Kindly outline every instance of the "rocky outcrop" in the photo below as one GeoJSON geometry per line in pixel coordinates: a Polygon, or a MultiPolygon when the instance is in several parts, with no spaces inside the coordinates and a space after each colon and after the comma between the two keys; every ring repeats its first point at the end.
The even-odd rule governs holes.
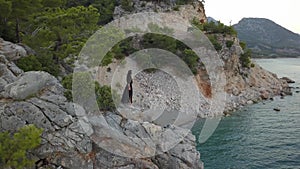
{"type": "Polygon", "coordinates": [[[23,72],[23,71],[16,66],[13,62],[8,61],[4,55],[0,55],[0,92],[4,91],[4,87],[8,84],[14,82],[19,74],[23,72]]]}
{"type": "Polygon", "coordinates": [[[166,144],[183,136],[178,128],[171,126],[167,126],[163,127],[152,123],[140,122],[127,119],[117,112],[98,112],[99,119],[87,116],[88,113],[80,106],[67,100],[64,96],[64,89],[56,78],[45,72],[38,71],[24,72],[18,68],[15,64],[7,59],[6,55],[0,55],[0,66],[1,70],[0,79],[0,132],[7,131],[14,132],[19,128],[28,124],[34,124],[38,127],[44,129],[42,135],[42,144],[30,154],[36,161],[36,168],[72,168],[77,169],[87,168],[100,169],[123,168],[147,168],[151,169],[166,168],[190,169],[203,168],[199,153],[195,147],[195,138],[191,133],[187,133],[181,142],[167,151],[162,151],[152,156],[140,158],[135,157],[137,151],[142,153],[147,145],[144,138],[157,139],[166,130],[170,131],[163,137],[168,140],[162,143],[166,144]],[[123,150],[120,144],[127,147],[123,151],[128,154],[128,157],[120,156],[107,150],[103,145],[102,141],[111,137],[112,132],[121,139],[107,142],[110,148],[123,150]],[[97,128],[99,124],[109,124],[103,128],[97,128]],[[131,141],[139,139],[139,143],[131,141]],[[101,122],[101,119],[106,121],[101,122]],[[128,137],[132,139],[125,139],[128,137]]]}
{"type": "Polygon", "coordinates": [[[53,87],[58,82],[54,77],[47,73],[43,72],[26,72],[16,78],[16,81],[5,86],[4,91],[5,89],[5,93],[4,96],[17,100],[22,100],[35,94],[41,90],[46,87],[53,87]]]}
{"type": "Polygon", "coordinates": [[[287,77],[283,77],[281,78],[284,82],[285,81],[288,83],[295,83],[295,81],[287,77]]]}
{"type": "Polygon", "coordinates": [[[227,93],[227,99],[226,104],[225,113],[236,110],[245,105],[255,103],[261,100],[270,99],[277,95],[283,95],[290,94],[290,90],[287,79],[279,79],[276,74],[274,74],[262,68],[253,61],[252,60],[253,65],[249,68],[242,66],[239,59],[243,51],[239,44],[239,40],[237,38],[229,36],[218,35],[218,40],[222,46],[222,50],[218,52],[225,64],[224,69],[226,76],[227,85],[225,89],[227,93]],[[226,47],[226,41],[234,41],[233,45],[230,47],[226,47]]]}
{"type": "MultiPolygon", "coordinates": [[[[218,53],[224,64],[224,72],[226,76],[226,85],[224,90],[226,91],[226,104],[224,112],[227,113],[238,109],[248,104],[252,104],[265,99],[270,99],[277,95],[283,95],[290,94],[289,88],[287,79],[280,79],[274,74],[263,69],[258,65],[253,62],[253,67],[247,68],[242,66],[240,59],[241,56],[244,52],[239,43],[239,39],[234,36],[219,34],[215,34],[217,41],[221,44],[222,48],[218,53]],[[233,42],[232,46],[227,44],[227,42],[233,42]]],[[[195,18],[205,22],[206,20],[205,11],[202,2],[194,2],[193,4],[180,6],[178,11],[171,10],[170,13],[176,13],[189,20],[195,18]]],[[[133,5],[135,10],[130,12],[123,11],[119,11],[115,18],[128,14],[139,12],[148,12],[154,9],[154,5],[161,6],[157,12],[166,12],[171,9],[165,7],[164,3],[138,1],[134,1],[133,5]]],[[[200,68],[195,78],[199,89],[208,100],[213,97],[211,83],[206,70],[200,68]]],[[[111,73],[107,73],[105,78],[100,77],[103,79],[107,79],[101,84],[108,84],[106,82],[111,80],[108,75],[113,74],[115,65],[113,64],[108,67],[112,68],[111,73]]],[[[161,80],[161,86],[171,85],[167,80],[161,80]]],[[[203,113],[207,116],[213,116],[217,114],[203,113]]],[[[171,103],[172,99],[166,99],[166,102],[171,103]]],[[[143,82],[136,79],[138,84],[143,82]]],[[[122,7],[120,6],[115,10],[117,11],[122,7]]],[[[203,117],[202,112],[199,116],[203,117]]],[[[156,99],[154,96],[150,98],[156,99]]],[[[206,108],[201,111],[207,110],[206,108]]]]}
{"type": "Polygon", "coordinates": [[[26,49],[22,46],[21,45],[12,43],[8,41],[6,41],[1,38],[0,39],[0,55],[5,55],[7,59],[11,61],[16,60],[27,55],[27,53],[26,49]]]}
{"type": "Polygon", "coordinates": [[[137,0],[133,0],[133,3],[130,5],[132,6],[132,10],[130,11],[123,9],[121,5],[120,5],[115,8],[114,15],[114,19],[117,19],[125,15],[144,12],[170,12],[178,14],[184,18],[188,20],[193,20],[194,18],[204,23],[207,19],[206,18],[204,6],[201,2],[197,1],[191,2],[190,3],[186,5],[182,5],[178,6],[175,2],[176,1],[170,0],[169,2],[159,1],[149,1],[137,0]]]}

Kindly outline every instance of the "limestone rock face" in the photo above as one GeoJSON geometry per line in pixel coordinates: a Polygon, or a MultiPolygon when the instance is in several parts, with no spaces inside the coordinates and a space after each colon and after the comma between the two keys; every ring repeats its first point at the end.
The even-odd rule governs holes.
{"type": "Polygon", "coordinates": [[[167,12],[176,13],[183,17],[184,18],[190,21],[194,19],[195,18],[200,21],[204,22],[207,21],[204,7],[202,3],[198,1],[193,1],[195,2],[185,5],[177,6],[174,0],[170,0],[170,2],[166,2],[158,1],[159,2],[151,1],[137,0],[133,0],[132,9],[132,11],[127,11],[123,9],[121,5],[116,7],[114,13],[114,19],[117,19],[123,16],[130,14],[146,12],[167,12]],[[179,8],[175,10],[174,11],[175,8],[179,8]]]}
{"type": "Polygon", "coordinates": [[[2,98],[5,94],[4,95],[5,86],[10,83],[14,82],[19,74],[23,73],[23,71],[16,66],[13,62],[7,60],[5,56],[4,55],[0,55],[0,95],[2,98]]]}
{"type": "Polygon", "coordinates": [[[277,95],[288,94],[290,93],[290,89],[286,79],[280,79],[274,74],[268,71],[263,69],[252,60],[253,66],[249,68],[242,67],[240,60],[240,55],[244,52],[240,46],[238,38],[228,36],[218,35],[218,41],[222,44],[223,48],[219,53],[225,64],[224,71],[226,75],[226,82],[227,84],[225,89],[227,93],[227,96],[225,112],[232,111],[237,109],[245,105],[250,103],[254,103],[258,101],[271,98],[277,95]],[[230,48],[226,47],[226,41],[233,41],[234,43],[230,48]]]}
{"type": "MultiPolygon", "coordinates": [[[[224,112],[227,112],[235,110],[247,104],[256,102],[263,99],[269,99],[277,95],[281,95],[290,94],[287,82],[293,82],[286,79],[280,79],[273,74],[263,69],[253,61],[254,67],[245,68],[241,65],[240,58],[244,52],[239,43],[239,39],[233,36],[220,34],[214,34],[217,40],[223,48],[217,53],[224,63],[224,72],[226,76],[226,84],[225,89],[226,95],[225,108],[224,112]],[[233,42],[232,46],[226,46],[229,41],[233,42]]],[[[202,3],[198,1],[188,5],[176,6],[173,0],[168,3],[150,1],[152,2],[136,0],[132,3],[133,9],[132,11],[126,11],[120,6],[115,9],[115,19],[125,15],[132,14],[139,12],[151,12],[155,11],[157,12],[174,13],[178,14],[187,20],[197,19],[201,22],[206,22],[207,20],[205,13],[205,10],[202,3]],[[174,11],[174,7],[179,7],[174,11]]],[[[211,82],[207,72],[205,69],[199,69],[196,78],[199,89],[207,99],[213,98],[211,82]]],[[[209,113],[200,113],[202,118],[202,114],[208,116],[221,115],[223,112],[214,113],[210,113],[208,108],[204,108],[203,110],[209,113]]],[[[169,83],[161,81],[163,86],[168,86],[169,83]]],[[[164,99],[169,103],[175,104],[177,103],[172,103],[172,100],[164,99]]],[[[114,72],[114,65],[109,65],[112,69],[111,72],[114,72]]],[[[155,102],[155,98],[154,98],[148,102],[155,102]]],[[[140,107],[147,107],[147,105],[143,105],[140,107]]],[[[142,84],[142,81],[138,82],[142,84]]]]}
{"type": "Polygon", "coordinates": [[[186,137],[177,145],[166,152],[162,152],[158,155],[154,154],[151,156],[143,158],[136,158],[119,156],[114,153],[107,151],[103,145],[99,144],[113,134],[119,138],[108,142],[111,148],[123,150],[116,144],[126,145],[124,151],[128,154],[133,155],[137,152],[146,152],[145,150],[151,150],[151,144],[148,145],[144,138],[154,139],[161,135],[163,131],[168,129],[172,132],[165,136],[172,142],[182,135],[177,128],[170,126],[166,128],[152,123],[145,123],[125,118],[117,112],[98,112],[98,117],[102,117],[103,122],[97,118],[87,116],[88,112],[81,106],[71,102],[67,101],[64,95],[64,89],[57,79],[48,73],[39,71],[24,72],[17,67],[14,63],[7,59],[6,54],[0,56],[0,132],[7,131],[14,133],[18,128],[28,124],[34,124],[38,127],[44,129],[42,135],[42,144],[32,154],[36,160],[36,168],[42,169],[47,168],[99,169],[124,168],[148,168],[152,169],[167,168],[199,169],[203,168],[199,153],[195,147],[195,138],[191,133],[187,133],[186,137]],[[98,128],[99,124],[108,124],[103,128],[98,128]],[[135,143],[134,140],[140,140],[135,143]]]}
{"type": "Polygon", "coordinates": [[[26,72],[18,77],[14,82],[6,86],[5,87],[5,92],[7,92],[9,97],[14,99],[18,99],[20,100],[35,94],[42,89],[47,87],[51,87],[62,88],[59,90],[63,90],[62,86],[58,85],[58,81],[52,76],[48,73],[44,72],[26,72]]]}
{"type": "Polygon", "coordinates": [[[6,41],[1,38],[0,39],[0,54],[5,55],[8,60],[13,61],[18,59],[22,57],[25,57],[27,54],[26,50],[25,49],[25,48],[20,45],[16,44],[6,41]]]}

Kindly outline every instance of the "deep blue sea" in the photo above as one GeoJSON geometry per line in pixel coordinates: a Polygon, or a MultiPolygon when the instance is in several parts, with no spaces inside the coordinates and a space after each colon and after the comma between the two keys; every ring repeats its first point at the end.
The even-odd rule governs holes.
{"type": "MultiPolygon", "coordinates": [[[[286,96],[283,100],[279,97],[274,98],[274,101],[266,101],[245,107],[228,117],[223,117],[216,130],[212,136],[203,144],[197,143],[197,149],[201,154],[201,159],[204,163],[205,169],[268,169],[300,169],[300,93],[298,93],[300,85],[300,58],[290,58],[286,59],[260,59],[255,61],[266,69],[275,73],[280,77],[286,76],[296,81],[293,85],[293,96],[286,96]],[[279,112],[273,110],[276,106],[282,110],[279,112]]],[[[195,125],[193,129],[193,133],[198,136],[204,121],[200,120],[195,125]]]]}

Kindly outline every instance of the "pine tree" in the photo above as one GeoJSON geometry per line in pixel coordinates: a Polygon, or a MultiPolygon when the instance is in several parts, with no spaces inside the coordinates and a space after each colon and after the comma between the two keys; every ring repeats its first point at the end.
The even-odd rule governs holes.
{"type": "Polygon", "coordinates": [[[28,125],[21,128],[17,132],[12,135],[10,133],[6,132],[0,133],[0,166],[3,166],[4,168],[9,167],[19,169],[32,166],[34,163],[34,161],[28,158],[28,154],[27,153],[40,145],[41,141],[40,134],[41,136],[42,130],[43,129],[39,129],[32,125],[28,125]]]}
{"type": "Polygon", "coordinates": [[[61,60],[67,58],[71,65],[73,60],[79,53],[82,47],[86,41],[88,37],[94,33],[98,28],[97,24],[99,15],[97,9],[91,6],[87,7],[79,6],[66,9],[60,8],[48,8],[44,11],[35,16],[35,19],[32,25],[34,25],[33,32],[29,34],[24,37],[24,42],[31,47],[37,52],[39,58],[42,57],[50,61],[41,65],[49,70],[45,70],[56,76],[58,74],[58,67],[51,69],[59,64],[61,60]]]}
{"type": "Polygon", "coordinates": [[[34,13],[41,9],[42,5],[42,0],[1,0],[0,3],[0,9],[4,9],[5,9],[3,13],[2,10],[0,15],[2,19],[2,23],[1,26],[8,26],[10,30],[11,29],[14,29],[15,36],[14,39],[15,42],[21,42],[21,34],[23,30],[22,26],[24,26],[23,23],[28,21],[34,13]]]}

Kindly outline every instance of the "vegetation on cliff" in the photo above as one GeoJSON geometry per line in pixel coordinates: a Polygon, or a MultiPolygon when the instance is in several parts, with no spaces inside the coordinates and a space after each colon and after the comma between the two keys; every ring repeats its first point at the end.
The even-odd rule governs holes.
{"type": "Polygon", "coordinates": [[[40,134],[41,136],[42,131],[43,130],[38,128],[33,125],[28,125],[21,128],[16,132],[13,135],[8,132],[4,132],[0,133],[0,165],[5,168],[8,167],[19,169],[32,166],[34,164],[34,160],[30,159],[28,153],[35,148],[36,148],[40,145],[41,141],[40,134]]]}
{"type": "MultiPolygon", "coordinates": [[[[41,70],[46,71],[55,76],[65,76],[61,72],[71,73],[74,61],[88,38],[102,25],[106,24],[112,20],[115,7],[119,5],[126,10],[134,9],[134,2],[130,0],[113,1],[107,0],[98,1],[94,0],[83,0],[79,1],[71,0],[35,0],[31,2],[15,0],[0,0],[0,7],[1,11],[5,11],[0,14],[0,36],[7,40],[15,42],[21,42],[27,45],[35,51],[32,56],[24,58],[16,62],[24,71],[37,70],[41,70]]],[[[102,65],[110,64],[113,58],[122,59],[137,50],[131,47],[133,44],[128,41],[125,41],[115,46],[103,61],[102,65]]],[[[157,36],[153,38],[158,42],[162,40],[160,43],[167,42],[166,48],[176,52],[176,41],[157,36]]],[[[144,42],[147,47],[151,47],[152,40],[147,35],[144,42]]],[[[193,0],[186,1],[176,0],[174,4],[181,5],[193,2],[193,0]]],[[[147,0],[146,2],[151,1],[155,3],[159,3],[163,2],[170,5],[170,1],[147,0]]]]}
{"type": "MultiPolygon", "coordinates": [[[[111,1],[107,0],[100,1],[92,0],[83,0],[79,1],[71,0],[53,0],[49,1],[43,0],[34,0],[34,3],[22,2],[15,0],[0,0],[0,7],[8,11],[4,14],[0,13],[0,36],[4,37],[5,39],[24,43],[30,47],[35,51],[30,56],[20,59],[16,62],[19,67],[25,71],[38,70],[46,71],[55,76],[60,76],[65,77],[62,84],[68,84],[70,80],[70,75],[66,76],[72,72],[74,62],[77,58],[78,54],[88,38],[102,25],[107,23],[112,20],[114,10],[116,6],[120,6],[126,10],[130,10],[135,7],[132,0],[111,1]]],[[[139,50],[150,48],[160,48],[172,52],[181,58],[189,67],[195,75],[197,71],[202,65],[198,57],[191,49],[181,42],[170,37],[158,34],[145,34],[144,36],[127,38],[116,45],[109,51],[102,61],[101,66],[109,65],[115,59],[122,59],[139,50]],[[136,37],[139,41],[139,45],[136,45],[136,37]]],[[[224,47],[231,48],[233,41],[226,41],[225,45],[221,43],[217,35],[219,34],[236,37],[237,33],[232,26],[227,26],[219,22],[202,22],[195,19],[191,22],[205,32],[217,51],[221,51],[224,47]]],[[[247,50],[241,57],[241,64],[245,67],[249,67],[250,62],[251,52],[247,50]]],[[[154,0],[151,2],[158,3],[163,2],[170,5],[182,5],[193,2],[193,0],[186,1],[178,0],[173,4],[169,1],[159,0],[154,0]]],[[[165,28],[161,28],[157,25],[148,25],[149,28],[158,31],[163,31],[173,32],[165,28]]],[[[63,85],[67,89],[65,94],[68,99],[71,99],[71,89],[70,85],[63,85]]],[[[108,90],[107,88],[102,90],[108,90]]]]}
{"type": "MultiPolygon", "coordinates": [[[[217,34],[220,34],[224,36],[228,36],[237,37],[237,32],[234,28],[233,26],[227,26],[222,23],[219,21],[211,21],[203,23],[202,23],[194,18],[192,22],[196,27],[204,32],[207,36],[216,50],[218,51],[222,50],[223,47],[217,37],[217,34]]],[[[240,62],[242,66],[242,67],[249,68],[255,66],[251,62],[252,53],[251,49],[247,48],[246,43],[242,41],[239,45],[241,46],[244,52],[244,53],[241,54],[240,58],[240,62]]],[[[231,48],[234,43],[235,42],[231,40],[227,40],[225,43],[226,48],[231,48]]]]}
{"type": "Polygon", "coordinates": [[[64,77],[62,81],[62,84],[66,90],[65,90],[64,94],[66,98],[70,101],[72,101],[73,97],[72,88],[73,86],[76,91],[76,85],[80,87],[79,94],[81,98],[81,100],[89,100],[87,99],[91,96],[87,95],[92,88],[91,87],[91,86],[95,86],[95,91],[96,101],[100,110],[105,111],[111,111],[115,110],[115,105],[112,96],[112,92],[111,87],[105,85],[101,86],[98,82],[94,82],[94,84],[79,84],[77,83],[84,82],[88,81],[90,80],[85,80],[88,76],[87,74],[83,73],[80,72],[75,75],[77,82],[74,87],[73,85],[72,87],[73,78],[74,74],[70,74],[64,77]]]}

